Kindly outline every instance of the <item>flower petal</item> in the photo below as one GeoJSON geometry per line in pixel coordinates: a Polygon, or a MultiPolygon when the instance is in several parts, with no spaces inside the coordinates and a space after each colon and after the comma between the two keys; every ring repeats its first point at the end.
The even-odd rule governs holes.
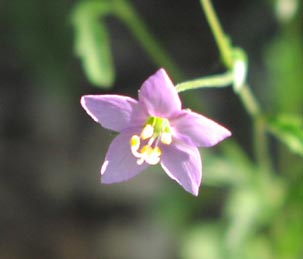
{"type": "Polygon", "coordinates": [[[199,191],[199,187],[201,183],[202,175],[202,165],[199,150],[195,147],[188,145],[184,143],[175,143],[170,145],[163,145],[162,149],[163,153],[161,159],[161,164],[167,175],[176,181],[187,191],[197,196],[199,191]]]}
{"type": "Polygon", "coordinates": [[[185,142],[190,145],[201,147],[209,147],[215,145],[219,142],[230,136],[231,136],[231,132],[222,126],[215,122],[197,113],[185,110],[182,110],[179,116],[175,119],[170,122],[175,131],[175,136],[176,138],[185,142]]]}
{"type": "Polygon", "coordinates": [[[159,69],[156,73],[148,78],[143,84],[139,92],[139,100],[146,108],[150,115],[161,117],[168,118],[177,111],[181,110],[181,102],[177,92],[172,82],[164,69],[159,69]]]}
{"type": "Polygon", "coordinates": [[[138,102],[136,100],[129,97],[117,95],[86,95],[81,98],[81,105],[86,111],[95,121],[99,123],[105,128],[115,131],[120,131],[127,127],[130,121],[132,114],[133,110],[138,106],[138,102]]]}
{"type": "Polygon", "coordinates": [[[133,177],[137,175],[149,166],[145,163],[141,165],[137,165],[137,158],[135,158],[131,152],[130,146],[130,142],[131,136],[135,134],[134,130],[133,132],[127,131],[129,132],[124,132],[119,134],[112,142],[106,155],[105,160],[102,166],[101,171],[101,182],[106,184],[115,183],[126,181],[133,177]]]}

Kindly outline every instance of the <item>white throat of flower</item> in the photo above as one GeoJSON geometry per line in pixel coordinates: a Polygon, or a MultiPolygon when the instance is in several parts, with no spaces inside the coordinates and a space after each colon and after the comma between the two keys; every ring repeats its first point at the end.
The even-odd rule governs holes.
{"type": "Polygon", "coordinates": [[[160,161],[160,157],[162,153],[162,151],[159,146],[159,142],[165,145],[170,145],[172,142],[172,130],[169,123],[168,119],[163,118],[159,117],[151,116],[147,120],[143,129],[140,135],[133,135],[130,141],[131,150],[133,155],[138,158],[137,163],[139,166],[145,162],[151,165],[155,165],[160,161]]]}

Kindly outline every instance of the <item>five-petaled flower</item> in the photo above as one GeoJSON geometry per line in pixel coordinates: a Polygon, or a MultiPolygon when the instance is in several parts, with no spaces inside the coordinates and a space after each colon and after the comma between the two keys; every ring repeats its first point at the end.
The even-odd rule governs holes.
{"type": "Polygon", "coordinates": [[[198,147],[211,147],[231,135],[230,131],[206,117],[181,107],[181,102],[176,89],[164,69],[160,69],[145,81],[139,91],[138,101],[130,97],[118,95],[86,95],[81,98],[81,104],[88,114],[105,128],[119,132],[112,142],[107,153],[101,169],[101,183],[115,183],[125,181],[137,175],[149,166],[160,163],[167,175],[176,181],[187,191],[197,196],[202,177],[202,164],[198,147]]]}

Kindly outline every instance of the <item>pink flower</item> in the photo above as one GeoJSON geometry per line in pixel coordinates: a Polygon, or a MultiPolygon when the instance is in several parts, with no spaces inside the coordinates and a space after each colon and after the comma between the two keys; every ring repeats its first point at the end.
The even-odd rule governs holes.
{"type": "Polygon", "coordinates": [[[209,147],[215,145],[231,135],[230,131],[210,119],[189,110],[182,109],[180,99],[174,86],[164,69],[160,69],[144,82],[139,92],[139,100],[119,95],[86,95],[81,98],[81,105],[91,117],[105,128],[118,132],[120,134],[115,137],[110,146],[101,169],[101,182],[107,184],[125,181],[137,175],[151,165],[160,164],[168,176],[179,183],[184,189],[194,195],[198,195],[202,177],[202,164],[198,147],[209,147]]]}

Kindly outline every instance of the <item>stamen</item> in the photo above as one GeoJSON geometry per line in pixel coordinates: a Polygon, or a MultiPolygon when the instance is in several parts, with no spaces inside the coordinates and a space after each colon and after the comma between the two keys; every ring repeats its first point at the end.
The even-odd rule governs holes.
{"type": "Polygon", "coordinates": [[[157,147],[153,148],[147,145],[145,145],[141,150],[142,158],[140,159],[139,159],[140,161],[137,161],[137,163],[140,162],[143,157],[145,161],[149,164],[153,165],[157,164],[160,160],[160,156],[162,152],[161,151],[159,147],[157,147]]]}
{"type": "Polygon", "coordinates": [[[141,154],[143,154],[147,153],[152,149],[149,145],[145,145],[140,151],[141,154]]]}
{"type": "Polygon", "coordinates": [[[151,164],[152,165],[157,165],[155,164],[159,163],[161,154],[162,154],[161,149],[159,147],[155,147],[154,149],[149,150],[148,155],[145,159],[147,163],[151,164]]]}
{"type": "MultiPolygon", "coordinates": [[[[148,142],[147,144],[148,146],[152,146],[155,140],[155,138],[153,137],[151,137],[148,142]]],[[[157,145],[157,144],[158,143],[154,144],[157,145]]]]}
{"type": "Polygon", "coordinates": [[[137,161],[138,166],[139,165],[141,165],[145,162],[144,161],[148,162],[147,161],[148,154],[152,151],[150,151],[152,148],[150,146],[146,145],[139,151],[141,152],[136,152],[135,156],[139,158],[137,161]]]}
{"type": "Polygon", "coordinates": [[[131,148],[132,150],[136,150],[137,151],[139,149],[140,145],[140,140],[139,136],[135,135],[133,135],[130,142],[131,148]]]}
{"type": "Polygon", "coordinates": [[[137,158],[137,164],[141,165],[145,162],[150,165],[154,165],[160,162],[160,159],[162,152],[158,145],[159,145],[160,140],[162,144],[169,145],[172,143],[172,130],[169,123],[168,119],[164,118],[151,116],[148,119],[140,135],[136,135],[132,136],[130,141],[131,149],[132,154],[137,158]]]}
{"type": "Polygon", "coordinates": [[[164,131],[161,135],[161,141],[163,144],[170,145],[172,142],[172,137],[171,133],[165,132],[164,131]]]}
{"type": "Polygon", "coordinates": [[[152,137],[154,133],[154,127],[152,125],[148,124],[143,128],[141,135],[141,138],[144,140],[152,137]]]}
{"type": "Polygon", "coordinates": [[[137,160],[137,163],[138,165],[142,165],[143,164],[145,160],[144,157],[141,157],[141,158],[137,160]]]}

